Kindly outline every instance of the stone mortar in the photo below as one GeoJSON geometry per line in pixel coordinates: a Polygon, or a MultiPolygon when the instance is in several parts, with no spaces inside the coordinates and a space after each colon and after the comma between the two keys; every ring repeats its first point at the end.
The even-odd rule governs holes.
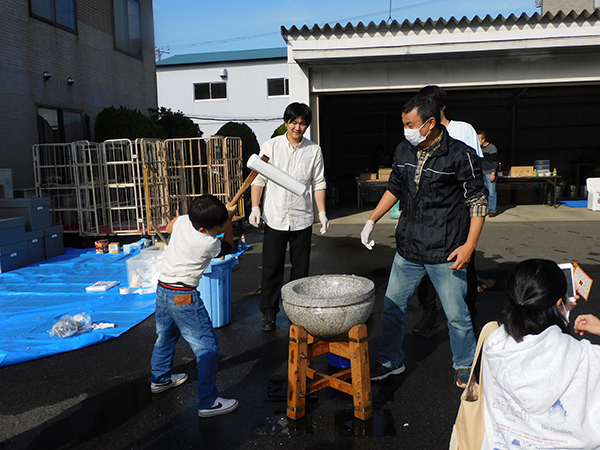
{"type": "Polygon", "coordinates": [[[375,287],[373,282],[367,278],[351,275],[323,275],[304,278],[287,283],[282,289],[283,306],[286,313],[291,322],[304,328],[313,336],[331,336],[346,333],[354,326],[366,322],[372,311],[375,299],[375,287]]]}

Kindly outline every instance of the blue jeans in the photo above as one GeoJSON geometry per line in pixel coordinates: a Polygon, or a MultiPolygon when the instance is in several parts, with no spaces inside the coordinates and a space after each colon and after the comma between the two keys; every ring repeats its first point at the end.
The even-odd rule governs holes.
{"type": "Polygon", "coordinates": [[[210,408],[219,394],[216,388],[216,377],[218,358],[218,341],[208,314],[197,290],[183,291],[168,289],[158,285],[156,295],[156,310],[155,315],[157,338],[151,360],[151,382],[158,383],[169,382],[171,375],[175,345],[181,336],[186,340],[194,352],[197,361],[198,379],[197,391],[199,400],[198,409],[210,408]],[[177,302],[190,304],[175,304],[175,296],[190,295],[191,299],[184,297],[179,297],[177,302]]]}
{"type": "Polygon", "coordinates": [[[490,181],[491,174],[484,174],[484,183],[489,192],[488,197],[489,211],[496,213],[497,203],[496,181],[490,181]]]}
{"type": "Polygon", "coordinates": [[[464,299],[467,291],[466,269],[456,270],[448,269],[453,262],[434,264],[426,264],[409,261],[396,253],[393,264],[384,300],[384,310],[382,314],[383,335],[377,361],[389,368],[397,368],[403,361],[405,356],[402,347],[406,327],[407,307],[416,288],[425,274],[428,274],[438,294],[448,321],[449,336],[453,357],[453,365],[455,369],[462,367],[470,367],[473,361],[476,344],[469,311],[464,299]]]}

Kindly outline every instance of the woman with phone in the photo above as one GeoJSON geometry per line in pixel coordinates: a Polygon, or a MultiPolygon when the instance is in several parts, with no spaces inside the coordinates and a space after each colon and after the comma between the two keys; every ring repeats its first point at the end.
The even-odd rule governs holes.
{"type": "MultiPolygon", "coordinates": [[[[576,303],[568,300],[567,281],[558,265],[551,260],[530,259],[517,265],[507,279],[508,302],[499,321],[501,326],[493,333],[483,347],[483,385],[485,397],[485,433],[482,449],[536,448],[553,449],[566,448],[591,449],[600,447],[600,347],[585,340],[578,340],[570,335],[569,313],[576,303]]],[[[575,323],[575,331],[581,334],[586,331],[600,335],[600,321],[594,315],[579,316],[575,323]]]]}

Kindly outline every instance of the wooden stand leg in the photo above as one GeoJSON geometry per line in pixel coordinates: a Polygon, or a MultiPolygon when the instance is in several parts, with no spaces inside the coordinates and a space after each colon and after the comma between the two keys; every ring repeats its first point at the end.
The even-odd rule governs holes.
{"type": "Polygon", "coordinates": [[[367,337],[367,327],[364,323],[353,327],[349,332],[349,344],[351,367],[351,373],[353,392],[354,414],[356,418],[363,420],[367,420],[373,417],[372,402],[372,395],[370,377],[370,372],[367,337]]]}
{"type": "Polygon", "coordinates": [[[305,416],[307,375],[307,370],[309,362],[308,356],[308,333],[303,327],[295,325],[291,325],[289,339],[288,383],[287,416],[291,419],[295,420],[305,416]]]}

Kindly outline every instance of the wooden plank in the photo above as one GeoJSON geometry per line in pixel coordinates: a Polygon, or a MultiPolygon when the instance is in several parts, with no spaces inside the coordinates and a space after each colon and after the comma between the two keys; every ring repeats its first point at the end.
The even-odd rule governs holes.
{"type": "Polygon", "coordinates": [[[306,389],[306,378],[309,358],[306,358],[308,347],[307,340],[308,334],[304,328],[293,324],[290,328],[289,343],[288,378],[287,416],[295,420],[305,416],[305,411],[307,390],[306,389]]]}
{"type": "Polygon", "coordinates": [[[372,402],[372,397],[367,336],[367,328],[365,324],[361,324],[353,327],[349,333],[349,343],[352,379],[353,392],[354,412],[355,417],[362,420],[367,420],[373,417],[372,402]]]}

